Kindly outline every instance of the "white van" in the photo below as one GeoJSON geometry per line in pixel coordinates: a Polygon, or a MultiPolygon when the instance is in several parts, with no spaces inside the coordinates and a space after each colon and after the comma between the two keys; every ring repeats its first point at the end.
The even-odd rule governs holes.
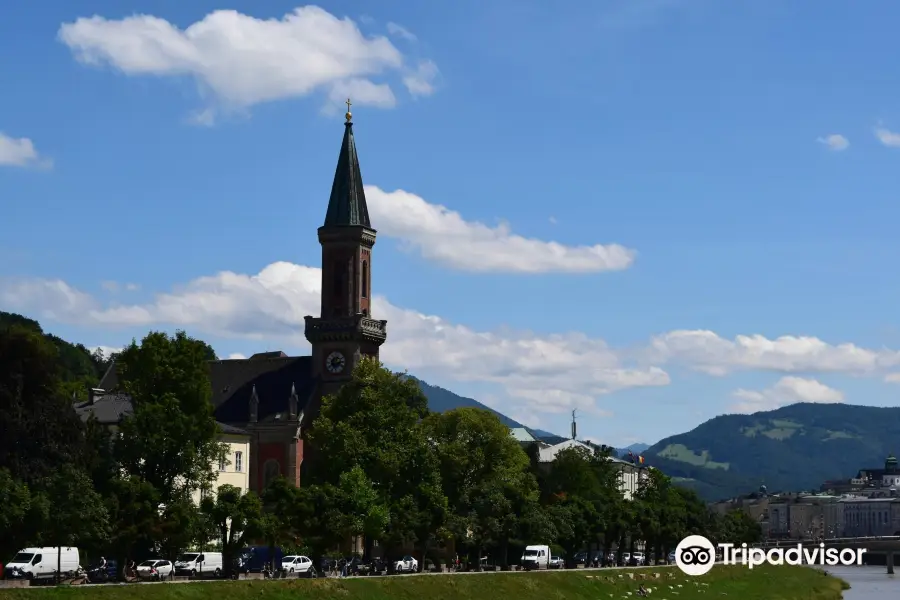
{"type": "Polygon", "coordinates": [[[528,545],[521,558],[522,567],[527,570],[545,569],[549,567],[549,563],[551,554],[549,546],[545,545],[528,545]]]}
{"type": "Polygon", "coordinates": [[[39,547],[21,549],[5,567],[5,573],[12,578],[20,577],[28,579],[38,579],[55,577],[58,568],[62,574],[75,572],[80,568],[79,549],[72,547],[39,547]]]}
{"type": "Polygon", "coordinates": [[[176,575],[187,575],[191,576],[204,575],[212,575],[216,577],[221,577],[224,569],[222,552],[186,552],[178,557],[174,562],[174,570],[176,575]]]}

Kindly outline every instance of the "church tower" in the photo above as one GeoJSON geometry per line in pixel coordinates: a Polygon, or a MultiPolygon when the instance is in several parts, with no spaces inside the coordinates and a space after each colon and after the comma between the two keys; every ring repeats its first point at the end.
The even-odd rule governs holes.
{"type": "Polygon", "coordinates": [[[319,383],[319,397],[334,393],[349,379],[354,368],[363,356],[378,357],[379,347],[386,341],[386,321],[371,318],[372,251],[376,238],[376,230],[371,227],[353,132],[352,115],[349,111],[351,104],[348,99],[344,134],[324,224],[318,230],[318,238],[322,248],[321,308],[319,317],[305,316],[305,336],[312,346],[312,370],[319,383]]]}

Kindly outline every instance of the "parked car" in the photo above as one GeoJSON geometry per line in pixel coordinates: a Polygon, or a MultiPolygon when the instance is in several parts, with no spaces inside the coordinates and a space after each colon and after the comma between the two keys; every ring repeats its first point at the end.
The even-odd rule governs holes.
{"type": "Polygon", "coordinates": [[[171,578],[174,572],[173,564],[169,560],[154,559],[144,561],[136,566],[136,576],[142,579],[159,580],[163,580],[171,578]]]}
{"type": "Polygon", "coordinates": [[[576,554],[575,553],[574,560],[576,564],[585,564],[587,561],[588,557],[588,553],[586,552],[580,552],[576,554]]]}
{"type": "Polygon", "coordinates": [[[645,556],[643,552],[635,552],[631,557],[629,564],[637,566],[643,566],[645,563],[645,556]]]}
{"type": "Polygon", "coordinates": [[[295,574],[300,577],[317,577],[316,571],[310,558],[300,555],[291,555],[283,557],[281,565],[281,569],[290,575],[295,574]]]}
{"type": "Polygon", "coordinates": [[[408,554],[395,563],[395,571],[398,573],[413,573],[418,572],[418,560],[408,554]]]}
{"type": "Polygon", "coordinates": [[[548,568],[553,569],[561,569],[564,565],[564,561],[562,557],[555,555],[551,555],[548,566],[548,568]]]}

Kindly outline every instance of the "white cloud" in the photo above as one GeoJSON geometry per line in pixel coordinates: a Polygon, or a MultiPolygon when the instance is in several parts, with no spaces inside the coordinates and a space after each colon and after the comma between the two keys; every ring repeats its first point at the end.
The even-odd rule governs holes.
{"type": "Polygon", "coordinates": [[[88,349],[92,353],[99,349],[102,352],[104,357],[109,357],[115,353],[121,352],[123,348],[121,347],[99,346],[95,346],[88,349]]]}
{"type": "Polygon", "coordinates": [[[375,186],[366,186],[366,193],[371,219],[378,224],[379,233],[403,240],[420,252],[423,257],[459,270],[481,272],[508,272],[531,273],[560,272],[596,272],[625,269],[631,266],[636,256],[635,251],[616,244],[585,246],[571,246],[514,235],[506,224],[491,227],[481,223],[466,221],[460,214],[440,205],[430,204],[417,195],[401,190],[386,192],[375,186]]]}
{"type": "MultiPolygon", "coordinates": [[[[435,374],[459,381],[486,382],[500,385],[516,405],[503,408],[519,414],[529,411],[562,412],[576,408],[599,415],[605,414],[596,405],[597,398],[623,388],[668,385],[670,376],[658,367],[625,364],[603,340],[592,339],[580,333],[541,336],[528,332],[502,331],[477,331],[435,316],[397,307],[381,296],[374,298],[373,315],[388,319],[389,340],[381,352],[385,364],[425,376],[435,374]]],[[[26,311],[36,318],[94,326],[183,327],[200,335],[265,340],[269,346],[282,343],[287,348],[305,348],[303,316],[318,313],[321,273],[318,269],[278,261],[252,276],[226,272],[194,280],[170,293],[158,294],[150,304],[106,305],[60,281],[34,280],[0,281],[0,306],[26,311]]]]}
{"type": "Polygon", "coordinates": [[[848,139],[842,135],[838,134],[831,134],[826,136],[817,138],[817,142],[825,146],[832,151],[842,151],[848,148],[850,144],[848,139]]]}
{"type": "Polygon", "coordinates": [[[900,364],[900,352],[886,349],[875,350],[863,348],[849,343],[833,345],[815,337],[805,336],[782,336],[772,340],[761,335],[740,335],[731,340],[723,338],[711,331],[699,330],[676,330],[653,338],[647,353],[648,359],[659,364],[670,362],[683,364],[695,370],[718,376],[737,370],[758,370],[790,373],[805,372],[835,372],[859,375],[878,373],[900,364]]]}
{"type": "Polygon", "coordinates": [[[394,22],[388,22],[386,26],[388,34],[413,42],[417,41],[417,38],[414,34],[404,27],[394,22]]]}
{"type": "Polygon", "coordinates": [[[429,60],[424,60],[419,62],[416,68],[403,77],[403,82],[409,92],[413,97],[424,96],[430,96],[435,92],[434,81],[438,78],[439,72],[437,65],[433,62],[429,60]]]}
{"type": "Polygon", "coordinates": [[[121,291],[133,292],[139,290],[140,286],[134,283],[130,283],[120,284],[119,282],[106,280],[108,281],[100,281],[101,288],[110,293],[117,293],[121,291]]]}
{"type": "Polygon", "coordinates": [[[768,411],[789,404],[800,402],[825,403],[839,403],[844,401],[844,393],[812,379],[790,376],[782,378],[771,387],[761,391],[741,389],[736,390],[732,396],[739,401],[730,408],[735,412],[748,414],[761,411],[768,411]]]}
{"type": "MultiPolygon", "coordinates": [[[[245,108],[265,101],[304,96],[319,91],[344,97],[352,90],[354,103],[385,107],[394,106],[393,94],[385,81],[375,82],[370,78],[391,74],[408,76],[403,54],[385,37],[364,35],[350,18],[340,19],[315,5],[297,8],[280,19],[259,19],[231,10],[217,10],[183,29],[161,18],[149,15],[134,15],[118,20],[109,20],[100,16],[84,17],[62,25],[58,35],[81,62],[97,66],[108,65],[128,75],[151,75],[163,77],[191,77],[229,109],[245,108]]],[[[210,123],[215,113],[203,109],[194,115],[194,121],[201,125],[210,123]]]]}
{"type": "Polygon", "coordinates": [[[900,147],[900,133],[893,132],[882,126],[880,126],[875,128],[874,132],[879,141],[884,145],[890,147],[900,147]]]}
{"type": "Polygon", "coordinates": [[[24,137],[20,138],[14,138],[6,135],[0,130],[0,166],[25,167],[32,166],[36,166],[48,168],[53,165],[51,160],[41,158],[32,140],[24,137]]]}
{"type": "Polygon", "coordinates": [[[884,381],[888,383],[900,383],[900,373],[889,373],[884,377],[884,381]]]}
{"type": "Polygon", "coordinates": [[[240,359],[244,359],[248,357],[240,353],[230,353],[227,358],[230,360],[240,359]]]}

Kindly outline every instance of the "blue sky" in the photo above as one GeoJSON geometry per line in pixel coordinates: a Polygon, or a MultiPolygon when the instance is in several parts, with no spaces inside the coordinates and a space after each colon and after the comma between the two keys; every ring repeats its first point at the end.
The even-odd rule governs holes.
{"type": "Polygon", "coordinates": [[[350,94],[360,157],[378,240],[373,268],[376,315],[389,320],[385,363],[488,404],[526,423],[565,433],[572,407],[579,409],[580,433],[608,443],[652,442],[723,413],[768,408],[800,400],[893,406],[900,372],[899,286],[892,268],[897,256],[900,89],[894,37],[900,7],[891,2],[847,3],[660,0],[541,2],[331,2],[314,9],[290,2],[65,1],[7,7],[0,22],[0,53],[18,58],[0,64],[0,268],[0,307],[38,318],[49,331],[90,346],[118,347],[152,329],[183,329],[210,342],[221,356],[276,349],[305,354],[301,316],[317,311],[319,249],[314,232],[324,216],[342,131],[343,99],[350,94]]]}

